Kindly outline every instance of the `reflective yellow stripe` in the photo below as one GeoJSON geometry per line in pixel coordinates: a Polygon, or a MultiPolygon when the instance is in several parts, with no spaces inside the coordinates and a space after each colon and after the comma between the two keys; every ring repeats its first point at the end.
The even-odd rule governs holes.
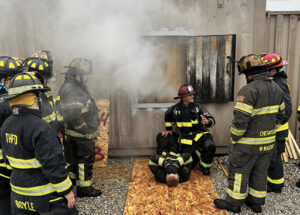
{"type": "Polygon", "coordinates": [[[69,177],[72,179],[76,179],[76,174],[70,171],[69,172],[69,177]]]}
{"type": "Polygon", "coordinates": [[[41,167],[41,165],[37,159],[36,158],[28,159],[21,159],[15,158],[8,156],[6,156],[9,161],[11,167],[20,169],[24,169],[39,168],[41,167]]]}
{"type": "Polygon", "coordinates": [[[165,127],[171,127],[172,125],[172,123],[170,122],[165,122],[165,127]]]}
{"type": "Polygon", "coordinates": [[[233,191],[228,188],[227,191],[228,195],[234,199],[236,199],[241,200],[246,198],[246,193],[242,193],[236,192],[233,191]]]}
{"type": "Polygon", "coordinates": [[[195,136],[194,140],[197,141],[205,134],[210,134],[209,130],[208,132],[203,132],[199,133],[195,136]]]}
{"type": "Polygon", "coordinates": [[[158,161],[158,165],[161,166],[162,166],[165,159],[166,158],[160,157],[158,161]]]}
{"type": "Polygon", "coordinates": [[[42,117],[42,119],[48,123],[49,123],[56,120],[56,114],[54,111],[53,113],[47,116],[42,117]]]}
{"type": "Polygon", "coordinates": [[[190,158],[186,161],[184,163],[185,165],[190,163],[193,162],[193,159],[191,155],[190,158]]]}
{"type": "Polygon", "coordinates": [[[90,110],[89,109],[88,107],[83,107],[81,110],[81,114],[86,113],[90,110]]]}
{"type": "Polygon", "coordinates": [[[288,130],[289,129],[289,125],[288,122],[282,125],[279,125],[277,129],[276,128],[276,132],[285,131],[283,130],[288,130]]]}
{"type": "Polygon", "coordinates": [[[266,191],[258,191],[250,187],[249,190],[249,194],[257,198],[265,198],[266,196],[266,191]]]}
{"type": "Polygon", "coordinates": [[[0,176],[6,178],[6,179],[10,179],[10,177],[0,173],[0,176]]]}
{"type": "Polygon", "coordinates": [[[92,182],[93,181],[90,180],[86,181],[76,181],[76,185],[80,187],[87,187],[91,186],[92,182]]]}
{"type": "Polygon", "coordinates": [[[12,167],[9,165],[5,163],[0,163],[0,167],[7,168],[5,169],[12,170],[12,167]]]}
{"type": "Polygon", "coordinates": [[[270,114],[274,113],[278,113],[279,105],[275,105],[273,106],[268,106],[257,109],[254,109],[252,115],[252,116],[259,115],[270,114]]]}
{"type": "Polygon", "coordinates": [[[182,157],[177,157],[177,159],[180,164],[181,167],[184,163],[184,161],[182,157]]]}
{"type": "Polygon", "coordinates": [[[57,118],[58,121],[62,122],[63,120],[63,116],[62,115],[58,115],[57,118]]]}
{"type": "Polygon", "coordinates": [[[177,127],[192,127],[194,125],[199,124],[199,122],[197,118],[196,120],[192,120],[189,122],[176,122],[177,127]]]}
{"type": "Polygon", "coordinates": [[[51,183],[48,184],[39,186],[31,187],[19,187],[12,184],[11,183],[11,187],[12,191],[21,195],[30,196],[43,196],[52,193],[56,191],[54,188],[51,183]]]}
{"type": "Polygon", "coordinates": [[[94,133],[85,135],[77,132],[73,130],[67,129],[65,129],[65,134],[71,136],[75,137],[79,137],[83,138],[92,139],[98,136],[99,136],[99,130],[95,131],[94,133]]]}
{"type": "Polygon", "coordinates": [[[261,138],[252,138],[244,137],[237,141],[237,143],[243,144],[254,145],[260,145],[267,144],[275,142],[275,135],[273,136],[261,138]]]}
{"type": "MultiPolygon", "coordinates": [[[[22,93],[29,90],[36,89],[43,89],[43,85],[26,85],[28,86],[24,86],[11,88],[8,89],[8,94],[10,95],[15,94],[22,93]]],[[[20,77],[19,75],[18,77],[20,77]]]]}
{"type": "Polygon", "coordinates": [[[241,102],[237,102],[234,108],[235,109],[240,110],[247,113],[252,114],[253,110],[253,107],[247,104],[241,102]]]}
{"type": "Polygon", "coordinates": [[[53,185],[57,192],[63,192],[69,189],[72,185],[72,183],[69,177],[68,177],[63,181],[59,183],[55,184],[53,184],[53,185]]]}
{"type": "Polygon", "coordinates": [[[52,95],[51,91],[48,91],[44,92],[44,93],[48,99],[51,95],[52,97],[52,95]]]}
{"type": "Polygon", "coordinates": [[[180,139],[180,142],[181,144],[192,145],[193,141],[194,140],[186,139],[180,139]]]}
{"type": "Polygon", "coordinates": [[[284,182],[284,178],[278,179],[271,179],[268,175],[267,179],[270,183],[275,184],[283,184],[284,182]]]}
{"type": "Polygon", "coordinates": [[[299,105],[297,111],[300,112],[300,107],[299,105]]]}
{"type": "Polygon", "coordinates": [[[210,164],[204,163],[201,159],[200,157],[200,162],[199,162],[204,168],[208,168],[212,167],[213,163],[208,163],[210,164]]]}
{"type": "Polygon", "coordinates": [[[168,154],[166,152],[162,152],[162,155],[165,156],[168,154]]]}
{"type": "Polygon", "coordinates": [[[57,96],[56,99],[56,101],[60,101],[60,96],[57,96]]]}
{"type": "Polygon", "coordinates": [[[280,104],[280,109],[281,111],[285,109],[285,103],[283,101],[281,105],[280,104]]]}
{"type": "Polygon", "coordinates": [[[53,202],[63,199],[63,197],[58,197],[58,198],[50,200],[49,202],[53,202]]]}
{"type": "Polygon", "coordinates": [[[213,126],[214,126],[215,122],[212,118],[208,119],[210,120],[212,124],[210,125],[213,126]]]}
{"type": "Polygon", "coordinates": [[[149,161],[149,165],[156,166],[158,165],[150,159],[149,161]]]}
{"type": "Polygon", "coordinates": [[[234,192],[240,193],[242,178],[242,174],[238,173],[235,173],[234,180],[233,188],[234,192]]]}
{"type": "Polygon", "coordinates": [[[0,149],[0,160],[4,158],[3,157],[2,149],[0,149]]]}
{"type": "Polygon", "coordinates": [[[237,129],[232,126],[230,127],[230,131],[233,135],[238,136],[242,136],[245,132],[247,130],[243,130],[237,129]]]}
{"type": "Polygon", "coordinates": [[[79,181],[84,181],[84,175],[85,177],[84,168],[84,164],[83,163],[79,163],[78,165],[79,173],[79,181]]]}
{"type": "Polygon", "coordinates": [[[172,151],[171,150],[170,155],[179,156],[181,155],[178,153],[176,153],[172,151]]]}
{"type": "Polygon", "coordinates": [[[198,159],[201,159],[201,153],[197,150],[195,150],[196,155],[200,158],[198,159]]]}

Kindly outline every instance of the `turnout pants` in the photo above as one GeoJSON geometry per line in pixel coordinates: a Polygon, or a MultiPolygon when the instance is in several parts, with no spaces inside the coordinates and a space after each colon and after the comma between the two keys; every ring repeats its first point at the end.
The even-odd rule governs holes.
{"type": "Polygon", "coordinates": [[[73,182],[76,180],[76,187],[87,187],[91,186],[92,174],[93,165],[95,161],[95,145],[93,141],[88,139],[78,138],[72,137],[66,135],[66,139],[64,142],[64,148],[65,158],[68,164],[69,168],[69,175],[73,182]]]}
{"type": "Polygon", "coordinates": [[[273,155],[270,165],[268,169],[268,174],[267,179],[268,181],[267,186],[271,188],[272,190],[276,190],[280,191],[284,186],[284,178],[283,163],[281,157],[281,152],[282,154],[285,150],[285,143],[288,136],[288,130],[284,130],[276,133],[276,150],[273,155]]]}
{"type": "Polygon", "coordinates": [[[246,198],[251,203],[259,205],[263,205],[265,202],[266,193],[267,175],[267,170],[269,166],[272,156],[272,152],[266,152],[259,154],[246,154],[237,149],[233,144],[230,149],[229,160],[229,167],[228,186],[226,198],[226,201],[236,206],[242,205],[246,198]],[[248,187],[248,193],[246,192],[248,187]]]}

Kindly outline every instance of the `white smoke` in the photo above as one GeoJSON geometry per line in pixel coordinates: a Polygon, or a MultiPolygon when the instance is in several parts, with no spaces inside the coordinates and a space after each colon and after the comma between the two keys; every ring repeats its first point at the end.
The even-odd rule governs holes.
{"type": "Polygon", "coordinates": [[[159,62],[163,60],[161,56],[157,56],[157,50],[150,41],[141,36],[146,29],[159,30],[158,20],[164,15],[163,8],[178,13],[169,1],[165,2],[152,0],[119,0],[115,1],[107,0],[59,0],[55,1],[39,0],[0,0],[1,14],[1,53],[7,55],[25,57],[29,56],[33,51],[40,49],[50,50],[53,56],[56,76],[55,82],[50,84],[55,94],[65,78],[61,73],[66,71],[62,67],[68,65],[73,58],[82,57],[93,60],[94,66],[94,73],[91,77],[90,83],[93,90],[98,92],[105,91],[112,91],[116,89],[122,89],[130,93],[145,92],[149,94],[154,91],[158,92],[166,85],[168,80],[163,73],[159,62]]]}

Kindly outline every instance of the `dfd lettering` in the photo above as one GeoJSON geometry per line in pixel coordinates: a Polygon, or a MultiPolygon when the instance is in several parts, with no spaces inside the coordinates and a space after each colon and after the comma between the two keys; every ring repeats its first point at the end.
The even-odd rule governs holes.
{"type": "Polygon", "coordinates": [[[6,137],[6,142],[12,144],[17,145],[18,141],[18,139],[17,135],[13,134],[5,133],[6,137]]]}
{"type": "Polygon", "coordinates": [[[25,210],[33,211],[37,211],[34,209],[34,206],[32,202],[30,202],[26,201],[26,202],[15,200],[15,205],[16,203],[17,208],[25,210]]]}

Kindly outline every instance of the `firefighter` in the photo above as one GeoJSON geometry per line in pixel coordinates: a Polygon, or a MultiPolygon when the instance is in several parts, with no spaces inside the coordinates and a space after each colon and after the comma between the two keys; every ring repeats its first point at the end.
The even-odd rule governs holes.
{"type": "Polygon", "coordinates": [[[163,155],[159,155],[159,154],[151,156],[149,162],[149,167],[151,171],[154,175],[157,180],[162,183],[166,183],[169,186],[175,186],[179,183],[186,182],[189,178],[193,163],[192,157],[189,153],[185,153],[179,154],[171,151],[171,152],[163,155]]]}
{"type": "Polygon", "coordinates": [[[258,213],[262,211],[261,206],[265,203],[267,179],[267,170],[271,160],[272,152],[275,147],[276,125],[283,124],[286,122],[285,111],[285,106],[283,98],[283,93],[279,86],[274,82],[263,61],[259,55],[251,54],[241,58],[238,64],[239,74],[245,74],[247,83],[239,92],[233,112],[234,116],[230,130],[232,143],[229,147],[229,170],[227,194],[225,200],[217,199],[213,202],[218,209],[225,209],[237,213],[241,211],[241,205],[245,202],[248,207],[250,207],[253,212],[258,213]]]}
{"type": "Polygon", "coordinates": [[[56,116],[56,112],[54,106],[54,102],[51,90],[47,85],[49,81],[49,79],[53,77],[53,63],[50,51],[42,50],[32,53],[31,57],[26,58],[23,64],[24,70],[27,71],[31,74],[32,74],[38,78],[47,90],[41,94],[42,104],[42,119],[51,125],[54,129],[58,130],[59,124],[56,116]]]}
{"type": "Polygon", "coordinates": [[[99,137],[99,127],[98,110],[94,99],[90,94],[87,88],[86,84],[88,80],[88,76],[92,71],[92,62],[86,59],[81,58],[77,58],[72,60],[66,73],[65,80],[59,92],[61,113],[64,123],[65,136],[66,140],[64,144],[65,150],[65,155],[66,159],[69,164],[69,171],[70,177],[75,181],[76,179],[77,193],[77,197],[95,197],[101,195],[101,190],[95,189],[91,186],[92,182],[92,170],[95,159],[95,145],[92,139],[99,137]]]}
{"type": "MultiPolygon", "coordinates": [[[[179,153],[191,153],[193,160],[193,168],[199,161],[199,166],[204,175],[210,175],[210,168],[212,167],[213,159],[215,152],[215,147],[212,136],[208,129],[214,125],[215,121],[213,117],[203,106],[198,103],[194,102],[194,95],[196,92],[191,85],[184,84],[179,88],[177,97],[174,97],[174,99],[180,99],[180,102],[172,106],[166,111],[165,116],[165,124],[166,130],[159,134],[165,138],[175,138],[171,136],[173,136],[177,139],[179,146],[179,153]],[[176,132],[172,132],[172,125],[176,126],[176,132]]],[[[164,138],[158,138],[158,140],[162,140],[164,138]]],[[[157,142],[158,146],[162,143],[157,142]]]]}
{"type": "MultiPolygon", "coordinates": [[[[11,166],[10,166],[4,162],[2,154],[2,150],[1,141],[0,142],[0,207],[2,212],[0,214],[5,215],[10,215],[10,194],[11,190],[9,181],[11,173],[11,166]]],[[[15,74],[21,72],[21,64],[10,57],[4,56],[0,56],[0,71],[1,85],[0,89],[1,94],[6,94],[9,87],[10,80],[12,79],[15,74]]],[[[8,118],[12,114],[11,109],[7,101],[0,97],[0,128],[7,117],[8,118]]]]}
{"type": "MultiPolygon", "coordinates": [[[[285,143],[288,137],[288,133],[289,127],[288,122],[283,125],[277,128],[276,133],[276,149],[274,152],[268,171],[268,175],[267,180],[268,180],[267,187],[267,191],[270,192],[281,193],[282,189],[284,185],[284,178],[283,165],[281,157],[281,153],[285,152],[285,143]]],[[[268,65],[269,69],[268,69],[275,82],[276,82],[283,92],[285,105],[285,109],[286,119],[288,120],[292,113],[292,104],[291,100],[289,87],[287,81],[287,74],[282,70],[281,70],[283,66],[287,66],[288,62],[282,59],[282,57],[277,54],[273,53],[269,53],[265,54],[261,54],[262,60],[263,58],[264,63],[268,65]]]]}
{"type": "Polygon", "coordinates": [[[1,128],[1,138],[3,150],[3,158],[12,168],[12,172],[10,180],[11,190],[11,208],[12,214],[54,214],[78,214],[78,211],[73,207],[75,202],[74,195],[72,191],[72,183],[67,173],[61,145],[57,135],[50,125],[41,119],[41,114],[40,93],[44,88],[40,81],[34,76],[27,73],[19,73],[11,80],[6,99],[9,99],[9,104],[12,109],[13,114],[5,120],[1,128]]]}

